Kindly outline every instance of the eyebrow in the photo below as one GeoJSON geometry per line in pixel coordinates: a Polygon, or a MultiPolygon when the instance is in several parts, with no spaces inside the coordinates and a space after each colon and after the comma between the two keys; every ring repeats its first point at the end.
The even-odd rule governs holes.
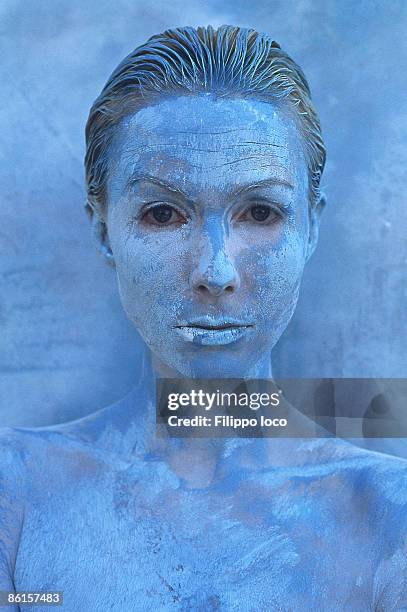
{"type": "MultiPolygon", "coordinates": [[[[186,200],[191,198],[186,192],[162,179],[146,174],[131,176],[126,184],[128,188],[140,182],[149,182],[160,187],[183,196],[186,200]]],[[[239,187],[230,194],[234,197],[258,188],[265,187],[282,186],[293,190],[294,186],[289,181],[278,178],[269,178],[239,187]]]]}
{"type": "Polygon", "coordinates": [[[235,197],[249,191],[253,190],[257,188],[265,187],[282,186],[293,190],[294,186],[288,181],[283,179],[278,178],[269,178],[271,179],[266,179],[247,185],[240,187],[231,194],[235,197]]]}
{"type": "Polygon", "coordinates": [[[127,188],[128,188],[140,182],[149,182],[158,186],[165,189],[183,196],[184,198],[189,199],[188,194],[181,189],[171,184],[164,180],[158,178],[151,175],[145,174],[138,174],[130,177],[127,183],[127,188]]]}

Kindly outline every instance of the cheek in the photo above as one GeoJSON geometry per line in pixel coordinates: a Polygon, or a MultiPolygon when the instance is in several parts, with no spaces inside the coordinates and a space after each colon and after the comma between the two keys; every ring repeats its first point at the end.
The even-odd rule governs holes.
{"type": "Polygon", "coordinates": [[[278,325],[280,318],[282,323],[287,322],[291,317],[298,298],[300,284],[304,267],[304,249],[302,237],[295,232],[286,232],[276,244],[271,242],[247,249],[241,255],[241,266],[245,276],[245,282],[252,307],[256,310],[261,319],[268,320],[273,324],[278,325]]]}
{"type": "Polygon", "coordinates": [[[145,326],[148,319],[162,320],[163,312],[168,310],[170,304],[172,312],[179,309],[182,299],[179,288],[184,285],[188,254],[186,246],[186,237],[178,235],[182,232],[175,231],[153,236],[130,235],[127,239],[119,242],[114,250],[119,288],[122,304],[129,318],[139,327],[145,326]]]}

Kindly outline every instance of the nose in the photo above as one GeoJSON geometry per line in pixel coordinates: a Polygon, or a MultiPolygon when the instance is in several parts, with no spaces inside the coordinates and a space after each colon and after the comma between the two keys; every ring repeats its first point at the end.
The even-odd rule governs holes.
{"type": "Polygon", "coordinates": [[[226,250],[226,242],[223,230],[219,227],[212,228],[206,232],[207,240],[203,241],[200,246],[200,253],[191,275],[191,283],[193,291],[203,296],[211,297],[209,296],[219,297],[223,295],[232,294],[237,290],[240,284],[238,273],[232,260],[226,250]]]}

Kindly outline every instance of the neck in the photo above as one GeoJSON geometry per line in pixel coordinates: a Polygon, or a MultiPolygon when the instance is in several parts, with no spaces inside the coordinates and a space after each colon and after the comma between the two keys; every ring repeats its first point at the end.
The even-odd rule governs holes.
{"type": "MultiPolygon", "coordinates": [[[[283,467],[296,464],[301,460],[301,453],[307,453],[307,446],[299,444],[298,434],[293,437],[253,438],[174,438],[157,436],[156,421],[156,379],[165,377],[184,378],[178,375],[167,376],[168,372],[156,367],[156,363],[150,353],[146,351],[143,358],[138,383],[123,406],[124,415],[129,433],[127,448],[132,449],[145,460],[162,460],[181,480],[186,488],[206,488],[221,480],[229,474],[238,473],[245,469],[256,470],[272,466],[283,467]]],[[[307,418],[287,403],[291,411],[290,418],[298,424],[305,437],[314,435],[314,424],[307,418]]],[[[265,365],[256,370],[259,378],[271,378],[271,368],[265,365]]]]}
{"type": "MultiPolygon", "coordinates": [[[[252,440],[238,438],[234,439],[222,438],[183,438],[157,437],[156,432],[156,383],[158,378],[187,378],[178,372],[173,370],[164,364],[146,348],[143,355],[139,379],[133,395],[133,405],[137,405],[137,431],[139,436],[143,438],[141,446],[143,455],[165,461],[171,469],[184,483],[188,488],[200,488],[209,486],[225,468],[225,459],[230,464],[230,455],[251,444],[252,440]]],[[[252,367],[249,371],[244,373],[240,376],[233,377],[251,379],[259,378],[268,379],[272,378],[271,362],[270,356],[266,356],[252,367]]]]}

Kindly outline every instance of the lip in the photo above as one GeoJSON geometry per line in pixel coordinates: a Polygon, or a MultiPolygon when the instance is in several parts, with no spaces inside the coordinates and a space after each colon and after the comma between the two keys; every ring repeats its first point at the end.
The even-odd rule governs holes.
{"type": "Polygon", "coordinates": [[[200,318],[182,322],[174,327],[176,331],[185,341],[200,345],[211,346],[227,345],[237,341],[250,331],[254,326],[252,323],[244,322],[240,320],[228,318],[217,318],[207,316],[200,318]]]}

